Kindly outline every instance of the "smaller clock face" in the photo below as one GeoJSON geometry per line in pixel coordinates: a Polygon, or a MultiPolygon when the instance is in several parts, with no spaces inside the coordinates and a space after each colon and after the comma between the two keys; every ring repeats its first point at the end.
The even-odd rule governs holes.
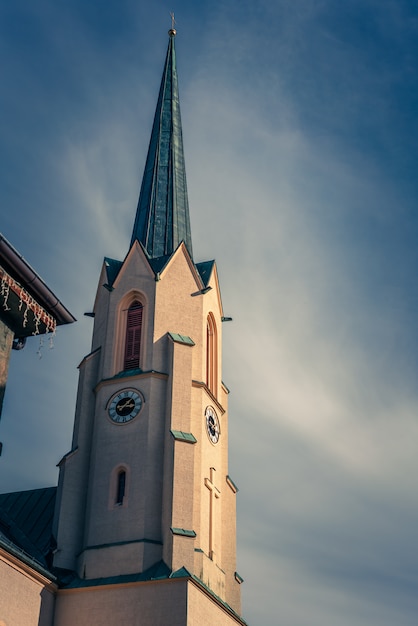
{"type": "Polygon", "coordinates": [[[207,433],[211,442],[215,444],[218,442],[220,434],[220,427],[219,420],[215,411],[212,406],[208,406],[205,411],[206,423],[207,433]]]}
{"type": "Polygon", "coordinates": [[[135,418],[142,408],[143,400],[142,396],[136,391],[131,389],[127,389],[118,393],[111,399],[108,410],[109,416],[111,420],[117,423],[125,423],[135,418]]]}

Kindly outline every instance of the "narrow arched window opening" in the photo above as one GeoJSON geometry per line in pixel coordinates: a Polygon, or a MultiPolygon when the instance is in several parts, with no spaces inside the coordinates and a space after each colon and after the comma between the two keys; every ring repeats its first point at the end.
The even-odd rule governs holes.
{"type": "Polygon", "coordinates": [[[118,505],[122,505],[124,500],[126,485],[126,474],[125,470],[120,470],[117,477],[116,501],[114,502],[118,505]]]}
{"type": "Polygon", "coordinates": [[[140,356],[143,309],[143,305],[138,301],[134,301],[129,308],[127,314],[126,334],[125,345],[124,370],[134,369],[139,368],[140,356]]]}
{"type": "Polygon", "coordinates": [[[207,318],[206,347],[206,383],[210,391],[216,396],[217,384],[217,339],[216,326],[212,314],[209,314],[207,318]]]}

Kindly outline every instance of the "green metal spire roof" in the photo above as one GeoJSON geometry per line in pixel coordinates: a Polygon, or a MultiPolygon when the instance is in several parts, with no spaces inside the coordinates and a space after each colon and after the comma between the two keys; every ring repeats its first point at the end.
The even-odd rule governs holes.
{"type": "Polygon", "coordinates": [[[151,259],[165,255],[169,255],[176,249],[180,242],[184,241],[189,252],[192,257],[192,247],[186,178],[178,88],[174,40],[176,31],[172,28],[169,32],[169,42],[162,80],[154,120],[151,137],[132,236],[131,245],[137,240],[141,242],[151,259]]]}

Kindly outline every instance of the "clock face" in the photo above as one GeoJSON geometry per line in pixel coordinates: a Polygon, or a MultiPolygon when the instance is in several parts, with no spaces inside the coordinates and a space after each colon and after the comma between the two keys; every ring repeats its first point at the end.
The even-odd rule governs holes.
{"type": "Polygon", "coordinates": [[[219,420],[215,411],[212,406],[208,406],[205,411],[206,423],[207,433],[211,442],[215,444],[218,442],[220,434],[220,427],[219,420]]]}
{"type": "Polygon", "coordinates": [[[117,423],[125,423],[131,421],[140,411],[143,404],[143,397],[136,391],[131,389],[127,389],[116,394],[111,400],[108,409],[108,413],[111,420],[117,423]]]}

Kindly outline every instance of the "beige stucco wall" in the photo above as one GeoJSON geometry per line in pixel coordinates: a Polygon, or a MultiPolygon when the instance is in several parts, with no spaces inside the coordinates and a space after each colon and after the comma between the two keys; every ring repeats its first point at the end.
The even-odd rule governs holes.
{"type": "Polygon", "coordinates": [[[184,626],[187,618],[187,581],[181,580],[169,580],[163,581],[110,586],[76,590],[60,591],[57,596],[55,620],[54,626],[101,626],[108,624],[125,626],[184,626]]]}
{"type": "Polygon", "coordinates": [[[162,558],[173,571],[185,566],[236,610],[240,611],[239,586],[235,580],[235,494],[226,481],[228,473],[228,394],[222,383],[222,308],[217,273],[214,266],[207,293],[200,293],[201,281],[184,247],[180,246],[158,277],[154,275],[139,246],[134,244],[111,290],[104,289],[105,273],[101,274],[95,305],[94,337],[92,346],[96,351],[84,360],[80,370],[80,386],[77,405],[73,447],[79,446],[62,464],[59,494],[61,521],[58,527],[58,547],[54,564],[75,568],[75,556],[80,577],[89,579],[141,572],[162,558]],[[120,370],[125,338],[125,313],[132,299],[139,298],[144,305],[140,366],[143,371],[114,378],[120,370]],[[113,394],[128,388],[137,390],[144,398],[143,408],[136,418],[125,424],[115,424],[108,417],[107,406],[113,394]],[[216,326],[216,383],[210,391],[206,384],[206,351],[208,314],[216,326]],[[122,463],[128,477],[125,504],[117,507],[112,499],[112,475],[122,463]],[[220,423],[220,437],[216,446],[208,438],[205,411],[210,404],[216,412],[220,423]],[[218,492],[212,516],[210,512],[210,492],[206,483],[212,476],[218,492]],[[173,439],[172,430],[193,434],[197,441],[193,444],[173,439]],[[176,333],[192,338],[194,346],[173,341],[168,333],[176,333]],[[196,538],[172,533],[171,527],[196,532],[196,538]]]}
{"type": "Polygon", "coordinates": [[[83,626],[102,626],[106,624],[117,624],[121,626],[215,626],[230,626],[242,624],[241,620],[232,614],[210,594],[189,578],[152,581],[57,591],[54,585],[41,575],[22,564],[5,552],[0,551],[0,626],[83,626]]]}
{"type": "Polygon", "coordinates": [[[187,622],[187,626],[235,626],[243,623],[238,617],[233,615],[224,607],[192,581],[190,581],[188,591],[187,622]]]}
{"type": "Polygon", "coordinates": [[[87,589],[65,590],[58,592],[54,626],[102,626],[106,624],[118,624],[118,626],[187,626],[236,626],[242,623],[240,619],[233,615],[222,605],[190,579],[186,578],[108,586],[87,589]]]}
{"type": "Polygon", "coordinates": [[[47,579],[24,565],[4,551],[0,549],[0,626],[52,626],[53,622],[54,594],[54,588],[47,579]]]}

